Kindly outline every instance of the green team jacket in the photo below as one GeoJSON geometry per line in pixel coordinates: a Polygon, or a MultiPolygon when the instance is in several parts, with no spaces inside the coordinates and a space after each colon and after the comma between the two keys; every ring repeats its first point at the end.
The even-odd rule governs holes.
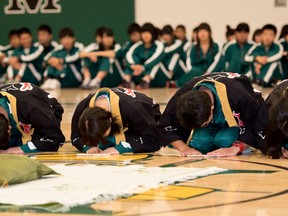
{"type": "MultiPolygon", "coordinates": [[[[283,56],[281,60],[282,72],[283,70],[284,78],[287,79],[288,77],[288,55],[284,56],[283,56]]],[[[280,42],[282,46],[284,51],[287,52],[288,52],[288,41],[287,41],[283,38],[278,42],[280,42]]]]}
{"type": "MultiPolygon", "coordinates": [[[[50,56],[52,52],[53,51],[60,45],[55,41],[51,41],[48,47],[44,47],[44,50],[41,56],[41,57],[43,61],[47,61],[47,60],[50,56]]],[[[41,43],[38,42],[34,44],[38,45],[41,43]]]]}
{"type": "Polygon", "coordinates": [[[11,57],[14,51],[14,48],[9,44],[10,45],[2,46],[0,44],[0,55],[3,54],[6,56],[3,60],[4,65],[0,64],[0,77],[4,75],[6,72],[7,68],[7,64],[9,60],[9,57],[11,57]]]}
{"type": "Polygon", "coordinates": [[[171,45],[169,45],[165,43],[164,46],[165,46],[164,51],[164,56],[163,63],[166,68],[170,71],[174,71],[175,68],[180,59],[183,52],[184,52],[183,49],[182,41],[177,39],[176,40],[175,39],[171,45]]]}
{"type": "Polygon", "coordinates": [[[249,50],[253,45],[253,43],[249,42],[248,41],[241,46],[237,42],[236,40],[232,40],[225,45],[223,49],[221,58],[217,66],[221,71],[228,72],[232,72],[241,74],[245,74],[250,70],[250,66],[247,62],[243,61],[245,56],[249,50]]]}
{"type": "Polygon", "coordinates": [[[121,47],[123,53],[124,53],[125,56],[130,49],[135,43],[129,40],[130,41],[127,41],[123,44],[122,49],[121,47]]]}
{"type": "Polygon", "coordinates": [[[182,49],[180,53],[180,57],[183,61],[184,62],[186,63],[187,58],[187,54],[188,50],[192,47],[194,43],[193,44],[190,40],[189,42],[187,39],[184,41],[182,41],[181,49],[182,49]]]}
{"type": "MultiPolygon", "coordinates": [[[[98,57],[96,62],[92,62],[89,58],[84,58],[83,61],[83,67],[87,67],[88,68],[92,79],[96,77],[98,70],[99,72],[100,61],[101,57],[98,57]]],[[[99,51],[99,45],[96,43],[92,43],[85,47],[84,51],[87,52],[94,52],[99,51]]]]}
{"type": "Polygon", "coordinates": [[[123,53],[123,68],[126,68],[127,65],[126,58],[125,58],[127,54],[130,49],[135,43],[129,40],[130,41],[126,41],[123,45],[121,49],[123,53]]]}
{"type": "Polygon", "coordinates": [[[129,50],[126,56],[127,67],[127,71],[131,73],[131,69],[130,66],[136,64],[140,64],[141,66],[142,64],[145,69],[145,74],[150,74],[151,71],[153,67],[162,62],[164,57],[164,44],[157,40],[153,42],[151,47],[147,49],[146,47],[145,49],[143,42],[141,41],[133,45],[129,50]]]}
{"type": "Polygon", "coordinates": [[[267,63],[261,68],[261,72],[264,71],[264,72],[269,70],[270,67],[274,62],[276,67],[274,71],[279,72],[279,60],[282,58],[283,54],[283,49],[282,45],[278,42],[273,42],[269,48],[269,49],[266,50],[263,44],[261,43],[256,44],[250,48],[250,49],[244,58],[245,62],[250,63],[250,64],[252,67],[252,71],[254,74],[255,67],[253,67],[253,65],[256,61],[256,57],[259,56],[268,56],[267,63]],[[276,65],[277,63],[277,67],[276,65]]]}
{"type": "Polygon", "coordinates": [[[188,50],[187,55],[186,65],[189,72],[194,73],[195,73],[196,76],[206,74],[217,71],[216,69],[215,69],[221,56],[221,47],[217,43],[213,43],[212,47],[207,51],[206,56],[204,56],[203,52],[200,46],[199,47],[196,43],[188,50]],[[198,52],[198,46],[199,50],[198,52]]]}
{"type": "Polygon", "coordinates": [[[34,44],[28,49],[24,49],[21,45],[19,48],[15,49],[12,55],[18,57],[20,62],[22,63],[22,68],[18,71],[14,71],[14,75],[18,75],[22,78],[21,82],[29,82],[37,85],[41,82],[43,74],[43,69],[42,60],[41,56],[44,50],[43,46],[39,44],[34,44]]]}
{"type": "Polygon", "coordinates": [[[124,62],[123,62],[125,55],[125,49],[121,48],[121,44],[115,44],[113,48],[113,50],[115,53],[115,58],[110,58],[102,57],[99,61],[100,66],[99,67],[99,71],[103,71],[108,72],[107,76],[102,80],[101,85],[103,87],[116,87],[120,85],[122,83],[124,75],[125,75],[124,70],[124,62]]]}
{"type": "Polygon", "coordinates": [[[67,52],[63,47],[64,46],[60,45],[54,50],[50,56],[50,57],[54,57],[58,58],[63,59],[64,63],[63,67],[64,66],[62,71],[58,71],[57,69],[50,66],[47,67],[47,77],[52,78],[57,78],[60,80],[62,88],[77,87],[81,84],[82,79],[81,66],[81,60],[79,57],[79,52],[84,49],[83,44],[76,42],[71,50],[67,52]]]}

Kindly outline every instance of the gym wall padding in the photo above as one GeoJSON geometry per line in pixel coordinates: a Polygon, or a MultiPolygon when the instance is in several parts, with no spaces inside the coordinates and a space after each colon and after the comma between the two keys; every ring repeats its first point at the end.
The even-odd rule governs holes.
{"type": "Polygon", "coordinates": [[[126,31],[128,25],[135,20],[134,0],[125,0],[121,1],[117,0],[54,0],[61,8],[61,13],[44,13],[42,9],[48,2],[52,2],[54,1],[42,0],[1,0],[0,3],[1,8],[0,17],[0,44],[4,45],[8,43],[8,34],[11,29],[26,27],[30,28],[33,33],[33,36],[36,36],[36,32],[39,25],[44,24],[49,24],[53,30],[54,40],[58,41],[58,33],[61,28],[66,27],[70,27],[75,30],[77,40],[87,45],[95,40],[95,31],[98,26],[107,26],[113,29],[114,31],[117,42],[123,44],[128,38],[126,31]],[[24,8],[24,13],[22,10],[21,14],[8,14],[4,12],[11,3],[18,4],[20,8],[24,8]],[[32,9],[33,10],[29,10],[29,4],[32,9]]]}

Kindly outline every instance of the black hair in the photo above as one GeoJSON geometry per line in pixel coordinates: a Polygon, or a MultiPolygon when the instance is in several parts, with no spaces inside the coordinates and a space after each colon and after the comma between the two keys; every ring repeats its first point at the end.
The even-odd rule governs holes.
{"type": "Polygon", "coordinates": [[[19,36],[23,34],[27,34],[31,35],[31,33],[30,29],[29,29],[25,27],[20,29],[19,30],[18,34],[19,32],[19,36]]]}
{"type": "Polygon", "coordinates": [[[15,29],[14,29],[10,31],[8,35],[9,40],[12,36],[19,36],[19,30],[15,29]]]}
{"type": "Polygon", "coordinates": [[[265,133],[265,138],[264,153],[268,155],[274,159],[280,158],[282,154],[282,148],[284,144],[288,144],[288,88],[287,90],[288,84],[286,81],[287,84],[281,84],[274,89],[270,94],[266,100],[266,104],[268,111],[269,121],[268,126],[265,133]]]}
{"type": "MultiPolygon", "coordinates": [[[[110,37],[114,37],[114,33],[112,29],[108,28],[107,29],[106,27],[102,29],[100,36],[103,37],[105,35],[109,36],[110,37]]],[[[103,44],[103,40],[99,45],[99,49],[100,51],[104,51],[105,49],[104,45],[103,44]]],[[[115,39],[114,38],[113,45],[107,49],[112,50],[114,49],[115,42],[115,39]]]]}
{"type": "Polygon", "coordinates": [[[281,30],[279,37],[279,39],[280,39],[286,36],[287,34],[288,36],[288,25],[284,25],[281,30]]]}
{"type": "Polygon", "coordinates": [[[67,36],[70,37],[75,37],[74,32],[71,28],[64,28],[60,30],[59,34],[59,38],[62,39],[62,38],[67,36]]]}
{"type": "Polygon", "coordinates": [[[181,125],[185,128],[189,129],[193,129],[200,128],[209,118],[211,114],[211,112],[212,102],[210,97],[207,92],[203,91],[195,90],[191,90],[178,98],[177,105],[177,117],[181,125]]]}
{"type": "Polygon", "coordinates": [[[38,29],[38,33],[40,31],[44,31],[50,34],[51,35],[52,34],[52,30],[50,26],[46,24],[43,24],[39,26],[38,29]]]}
{"type": "Polygon", "coordinates": [[[8,131],[9,127],[9,122],[5,116],[1,113],[0,114],[0,149],[7,149],[8,139],[9,141],[9,135],[8,131]]]}
{"type": "Polygon", "coordinates": [[[226,27],[226,34],[225,35],[227,40],[229,38],[227,37],[233,36],[235,34],[235,30],[233,29],[228,25],[226,27]]]}
{"type": "Polygon", "coordinates": [[[157,39],[163,35],[163,32],[160,28],[156,27],[155,26],[155,30],[157,37],[157,39]]]}
{"type": "Polygon", "coordinates": [[[237,26],[235,31],[238,32],[244,32],[249,33],[250,32],[250,28],[248,24],[246,23],[239,23],[237,26]]]}
{"type": "Polygon", "coordinates": [[[256,36],[257,36],[262,34],[262,30],[260,29],[256,29],[253,34],[252,40],[255,41],[256,36]]]}
{"type": "Polygon", "coordinates": [[[198,36],[197,37],[198,30],[198,26],[196,27],[192,30],[193,32],[192,33],[192,37],[191,41],[194,43],[196,40],[194,38],[193,34],[196,33],[196,39],[198,36]]]}
{"type": "Polygon", "coordinates": [[[102,38],[102,32],[107,28],[104,26],[100,26],[102,27],[98,27],[95,32],[95,36],[101,36],[102,38]]]}
{"type": "Polygon", "coordinates": [[[114,33],[112,29],[108,28],[104,28],[103,30],[102,28],[101,35],[103,38],[104,34],[108,36],[113,37],[114,35],[114,33]]]}
{"type": "Polygon", "coordinates": [[[81,116],[79,121],[79,125],[78,125],[82,135],[83,144],[89,146],[98,146],[99,144],[100,143],[105,145],[107,142],[105,137],[104,136],[105,132],[111,127],[111,131],[109,135],[114,135],[120,133],[120,127],[117,123],[115,118],[113,118],[112,113],[108,111],[107,111],[102,108],[96,106],[94,107],[89,107],[85,109],[81,116]]]}
{"type": "Polygon", "coordinates": [[[199,29],[198,26],[194,28],[193,31],[194,32],[196,32],[197,33],[199,29]]]}
{"type": "Polygon", "coordinates": [[[186,29],[184,25],[180,24],[181,25],[177,25],[176,28],[176,29],[180,29],[179,28],[185,31],[186,31],[186,29]]]}
{"type": "Polygon", "coordinates": [[[171,25],[165,25],[162,29],[162,33],[164,34],[173,35],[174,33],[174,31],[171,25]]]}
{"type": "Polygon", "coordinates": [[[277,29],[275,25],[271,24],[266,24],[264,27],[263,25],[262,32],[265,30],[272,30],[276,36],[277,32],[277,29]]]}
{"type": "Polygon", "coordinates": [[[139,32],[140,33],[141,32],[141,28],[139,24],[137,23],[132,23],[128,26],[127,30],[127,34],[129,35],[135,32],[139,32]]]}
{"type": "MultiPolygon", "coordinates": [[[[208,49],[211,53],[212,54],[216,53],[215,52],[214,47],[213,49],[213,44],[214,42],[212,36],[212,31],[210,25],[207,23],[201,23],[198,27],[197,33],[201,30],[206,30],[209,34],[209,38],[210,42],[209,45],[209,49],[208,49]]],[[[201,48],[199,38],[197,34],[197,44],[195,45],[196,47],[196,52],[198,57],[200,57],[200,52],[201,48]]]]}
{"type": "Polygon", "coordinates": [[[151,23],[145,23],[141,28],[141,33],[145,32],[149,32],[152,36],[152,42],[158,39],[158,36],[155,28],[153,24],[151,23]]]}

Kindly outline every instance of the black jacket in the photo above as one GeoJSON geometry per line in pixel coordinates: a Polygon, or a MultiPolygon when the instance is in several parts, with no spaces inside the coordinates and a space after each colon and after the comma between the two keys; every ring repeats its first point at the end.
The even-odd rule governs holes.
{"type": "Polygon", "coordinates": [[[161,114],[159,109],[159,105],[154,103],[152,99],[141,93],[130,89],[118,88],[109,89],[107,88],[101,88],[95,93],[90,94],[83,100],[79,103],[72,118],[71,135],[72,144],[80,151],[83,151],[83,147],[84,145],[81,138],[81,134],[78,125],[80,117],[84,110],[88,107],[94,107],[96,98],[99,93],[104,91],[109,93],[112,112],[112,116],[116,118],[117,123],[121,126],[120,134],[115,135],[116,143],[117,145],[122,141],[128,142],[131,146],[134,153],[141,152],[152,152],[160,149],[159,140],[159,136],[157,124],[161,114]]]}
{"type": "Polygon", "coordinates": [[[39,151],[57,151],[59,147],[66,141],[60,127],[60,123],[62,119],[62,115],[64,111],[62,107],[55,98],[35,85],[28,83],[22,83],[16,84],[8,84],[0,87],[0,95],[8,98],[12,112],[13,117],[17,124],[17,126],[22,135],[22,140],[23,144],[27,144],[27,142],[31,141],[39,151]]]}
{"type": "Polygon", "coordinates": [[[267,125],[267,113],[261,93],[255,93],[247,77],[245,76],[233,73],[210,73],[212,74],[196,77],[194,78],[181,88],[176,93],[169,102],[160,120],[159,126],[161,131],[160,139],[161,145],[165,146],[168,144],[177,140],[181,140],[186,143],[191,133],[191,131],[182,127],[177,118],[177,101],[180,96],[193,89],[196,84],[203,81],[214,82],[216,90],[221,103],[222,109],[226,120],[229,126],[230,127],[239,126],[240,131],[238,140],[243,142],[255,148],[262,148],[264,141],[264,136],[263,132],[267,125]]]}

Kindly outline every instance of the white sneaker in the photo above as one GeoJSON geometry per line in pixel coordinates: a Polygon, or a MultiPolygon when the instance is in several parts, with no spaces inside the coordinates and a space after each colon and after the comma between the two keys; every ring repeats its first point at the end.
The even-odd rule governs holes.
{"type": "Polygon", "coordinates": [[[42,89],[47,90],[52,90],[61,88],[61,83],[56,79],[47,79],[41,87],[42,89]]]}
{"type": "Polygon", "coordinates": [[[50,85],[50,82],[53,80],[51,79],[46,79],[42,85],[39,87],[42,89],[47,90],[50,85]]]}
{"type": "Polygon", "coordinates": [[[53,90],[53,89],[57,89],[61,88],[61,84],[59,80],[55,79],[52,79],[52,82],[50,84],[50,89],[53,90]]]}
{"type": "Polygon", "coordinates": [[[82,83],[81,88],[84,89],[90,89],[91,88],[90,85],[91,79],[89,78],[85,78],[82,83]]]}
{"type": "Polygon", "coordinates": [[[100,88],[100,82],[95,78],[93,79],[92,79],[89,86],[91,87],[89,88],[100,88]]]}

